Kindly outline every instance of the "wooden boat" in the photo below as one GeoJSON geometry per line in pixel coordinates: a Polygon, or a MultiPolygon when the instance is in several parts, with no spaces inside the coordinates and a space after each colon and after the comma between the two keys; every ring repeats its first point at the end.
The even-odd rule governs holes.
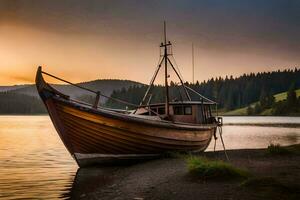
{"type": "MultiPolygon", "coordinates": [[[[101,94],[100,92],[90,90],[64,80],[42,71],[42,67],[38,68],[36,76],[36,84],[38,92],[46,107],[53,123],[60,137],[67,149],[77,162],[80,167],[96,163],[103,163],[112,161],[150,158],[172,151],[180,151],[197,152],[205,150],[216,132],[217,126],[222,124],[212,116],[212,108],[216,103],[202,96],[199,101],[191,101],[188,91],[197,92],[184,85],[182,80],[170,61],[168,57],[170,55],[168,51],[171,43],[166,41],[166,33],[165,40],[160,46],[165,50],[161,61],[152,79],[148,89],[141,103],[133,111],[109,109],[98,105],[100,96],[111,98],[101,94]],[[53,77],[94,93],[96,96],[96,103],[92,105],[77,101],[58,91],[44,80],[43,74],[53,77]],[[172,102],[169,101],[167,64],[170,64],[180,79],[188,100],[172,102]],[[166,102],[153,104],[149,103],[149,94],[157,74],[164,61],[165,75],[166,102]],[[148,98],[148,104],[144,103],[148,98]]],[[[124,101],[117,99],[112,99],[124,103],[124,101]]]]}

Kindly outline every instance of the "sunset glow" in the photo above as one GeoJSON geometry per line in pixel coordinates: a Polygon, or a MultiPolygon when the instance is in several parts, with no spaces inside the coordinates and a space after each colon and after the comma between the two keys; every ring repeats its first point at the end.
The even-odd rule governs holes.
{"type": "Polygon", "coordinates": [[[192,81],[191,43],[195,45],[195,79],[202,81],[212,77],[230,75],[238,76],[244,73],[292,68],[299,66],[300,60],[299,35],[300,31],[299,20],[300,7],[297,1],[264,3],[257,1],[247,4],[237,3],[232,7],[211,4],[200,1],[189,1],[185,3],[178,1],[164,1],[166,12],[162,10],[159,1],[131,4],[102,1],[80,1],[70,4],[68,0],[61,4],[56,1],[34,1],[28,4],[24,1],[1,1],[0,14],[0,85],[7,85],[33,83],[36,69],[40,64],[47,71],[75,82],[97,79],[128,79],[148,83],[157,64],[159,56],[159,46],[162,36],[162,21],[166,18],[168,25],[168,37],[174,44],[174,56],[186,81],[192,81]],[[279,17],[277,12],[283,4],[289,8],[290,12],[281,12],[279,17]],[[172,9],[177,11],[175,17],[172,9]],[[155,16],[151,10],[156,10],[155,16]],[[254,11],[253,5],[257,6],[254,11]]]}

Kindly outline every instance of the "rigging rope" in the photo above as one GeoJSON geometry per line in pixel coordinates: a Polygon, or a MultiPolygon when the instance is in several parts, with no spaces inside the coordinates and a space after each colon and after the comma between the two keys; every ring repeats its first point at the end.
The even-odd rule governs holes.
{"type": "MultiPolygon", "coordinates": [[[[79,88],[90,92],[96,94],[98,94],[98,92],[84,87],[77,84],[75,84],[73,83],[60,78],[46,72],[42,71],[42,73],[56,79],[69,84],[71,85],[79,88]]],[[[109,99],[111,99],[120,103],[121,103],[132,106],[138,108],[136,107],[140,107],[138,105],[124,101],[124,100],[117,99],[112,97],[107,96],[101,93],[99,93],[99,95],[109,99]]]]}
{"type": "Polygon", "coordinates": [[[155,72],[152,78],[151,79],[150,83],[147,89],[145,94],[144,95],[144,96],[139,105],[140,106],[142,106],[147,97],[149,92],[151,91],[152,87],[153,84],[160,69],[161,65],[163,61],[163,59],[159,59],[161,58],[159,56],[158,64],[156,68],[155,72]]]}
{"type": "MultiPolygon", "coordinates": [[[[126,101],[111,97],[107,96],[103,94],[99,91],[95,91],[78,85],[73,83],[60,78],[46,72],[42,71],[40,72],[42,73],[56,79],[69,84],[75,87],[77,87],[84,90],[88,91],[97,95],[102,96],[109,99],[116,101],[120,103],[124,103],[123,104],[132,106],[136,108],[140,108],[140,106],[132,103],[126,102],[126,101]]],[[[152,113],[153,113],[159,117],[160,117],[160,115],[154,111],[145,107],[144,107],[146,110],[152,113]]]]}
{"type": "Polygon", "coordinates": [[[185,85],[184,86],[184,87],[190,90],[199,96],[203,99],[204,99],[211,103],[216,104],[217,104],[217,103],[213,101],[208,98],[206,98],[206,97],[202,95],[198,92],[191,88],[185,85]]]}
{"type": "MultiPolygon", "coordinates": [[[[185,85],[183,86],[196,94],[201,97],[201,98],[206,100],[212,103],[215,103],[216,105],[216,102],[204,96],[198,92],[191,88],[185,85]]],[[[185,82],[185,81],[181,73],[177,63],[173,55],[171,55],[172,58],[176,68],[177,68],[178,72],[179,75],[183,82],[184,84],[185,82]]]]}
{"type": "Polygon", "coordinates": [[[178,70],[178,74],[179,74],[181,79],[182,79],[183,82],[185,82],[185,81],[181,73],[178,65],[173,55],[171,53],[171,56],[175,65],[176,69],[178,70]]]}

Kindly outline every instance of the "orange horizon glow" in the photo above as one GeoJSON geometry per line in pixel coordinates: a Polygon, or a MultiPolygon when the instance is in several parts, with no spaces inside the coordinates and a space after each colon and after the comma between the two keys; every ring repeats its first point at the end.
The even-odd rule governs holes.
{"type": "MultiPolygon", "coordinates": [[[[113,4],[104,12],[98,12],[103,2],[96,2],[95,11],[72,6],[64,2],[58,3],[48,1],[44,4],[36,3],[40,7],[22,3],[11,3],[7,1],[7,7],[0,8],[0,85],[34,84],[35,74],[38,66],[43,66],[43,70],[75,83],[99,79],[122,79],[131,80],[148,84],[156,68],[159,58],[159,45],[162,39],[162,19],[167,18],[168,26],[168,38],[173,44],[173,53],[185,81],[192,82],[192,64],[191,45],[194,44],[195,52],[195,80],[204,81],[212,78],[230,76],[236,77],[245,73],[292,69],[300,66],[299,47],[297,38],[289,37],[297,34],[298,28],[286,25],[288,22],[281,24],[284,28],[278,29],[279,22],[272,24],[273,21],[263,17],[260,24],[256,18],[236,18],[230,15],[227,10],[215,12],[215,7],[210,7],[210,12],[198,12],[203,15],[212,16],[205,18],[197,17],[197,12],[190,16],[183,12],[178,2],[173,5],[176,12],[171,12],[166,16],[159,10],[160,15],[154,16],[147,8],[149,2],[129,8],[127,3],[113,4]],[[53,6],[61,9],[47,9],[53,6]],[[223,19],[227,19],[223,22],[218,22],[223,19]],[[131,9],[137,10],[135,14],[131,9]],[[256,29],[251,29],[253,24],[256,29]]],[[[197,9],[206,10],[199,5],[197,9]]],[[[82,4],[91,5],[91,1],[82,4]]],[[[152,7],[158,7],[155,3],[152,7]]],[[[258,9],[256,16],[260,14],[258,9]]]]}
{"type": "MultiPolygon", "coordinates": [[[[153,44],[136,42],[133,46],[140,47],[136,49],[128,46],[128,42],[117,41],[118,45],[110,43],[113,38],[106,39],[94,36],[87,38],[80,36],[71,36],[67,38],[64,36],[32,29],[26,27],[6,26],[2,26],[0,42],[2,44],[0,48],[0,85],[30,84],[34,83],[35,73],[38,66],[43,66],[43,70],[64,78],[73,82],[80,82],[98,79],[124,79],[136,81],[144,83],[148,83],[156,67],[158,60],[158,42],[153,44]],[[141,66],[144,62],[146,67],[141,66]],[[79,37],[81,42],[77,42],[79,37]]],[[[262,59],[261,55],[246,54],[245,52],[235,53],[224,52],[223,54],[209,50],[202,49],[196,46],[195,55],[195,80],[201,81],[216,77],[228,75],[238,76],[244,73],[256,72],[292,68],[296,66],[297,62],[292,60],[282,60],[277,57],[271,57],[262,59]],[[226,73],[221,71],[226,66],[226,73]],[[234,66],[244,66],[239,68],[234,66]]],[[[187,44],[175,42],[173,49],[175,58],[186,81],[192,82],[191,59],[191,55],[187,44]]]]}

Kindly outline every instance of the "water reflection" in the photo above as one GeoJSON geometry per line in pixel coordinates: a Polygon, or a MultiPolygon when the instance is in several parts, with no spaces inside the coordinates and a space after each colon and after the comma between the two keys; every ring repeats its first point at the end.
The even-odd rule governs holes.
{"type": "Polygon", "coordinates": [[[63,192],[71,187],[77,168],[72,158],[65,149],[62,143],[57,136],[55,131],[48,117],[44,116],[1,116],[0,119],[0,198],[6,199],[25,198],[56,199],[60,197],[63,192]]]}
{"type": "MultiPolygon", "coordinates": [[[[114,174],[118,172],[118,168],[99,168],[81,169],[77,171],[78,167],[61,142],[48,116],[0,116],[0,199],[33,198],[45,199],[68,198],[70,197],[83,198],[94,191],[109,192],[114,192],[114,190],[102,191],[101,188],[107,188],[106,185],[114,185],[114,174]]],[[[300,142],[300,128],[273,127],[257,126],[223,126],[223,133],[224,139],[227,149],[256,148],[265,148],[271,143],[279,143],[283,145],[295,144],[300,142]]],[[[217,149],[223,149],[219,140],[217,143],[217,149]]],[[[207,150],[213,150],[213,141],[207,150]]],[[[293,120],[299,120],[298,118],[293,120]]]]}
{"type": "MultiPolygon", "coordinates": [[[[246,149],[261,148],[265,148],[271,143],[285,145],[289,145],[296,144],[300,143],[300,128],[277,127],[259,126],[223,126],[223,136],[225,144],[227,149],[246,149]]],[[[218,139],[216,147],[217,150],[222,150],[223,148],[220,141],[218,139]]],[[[212,151],[214,142],[213,140],[207,149],[207,151],[212,151]]]]}
{"type": "Polygon", "coordinates": [[[101,190],[107,186],[112,185],[113,185],[114,181],[113,172],[117,170],[116,169],[112,167],[112,168],[107,167],[105,168],[93,167],[95,168],[82,168],[78,169],[73,183],[72,186],[68,192],[63,195],[71,199],[85,198],[89,197],[86,195],[89,195],[101,190]]]}
{"type": "Polygon", "coordinates": [[[223,118],[224,124],[229,124],[233,123],[238,124],[298,124],[299,126],[300,122],[300,117],[292,117],[284,116],[286,117],[276,116],[267,116],[269,117],[263,116],[246,116],[242,117],[238,116],[224,116],[223,118]]]}

